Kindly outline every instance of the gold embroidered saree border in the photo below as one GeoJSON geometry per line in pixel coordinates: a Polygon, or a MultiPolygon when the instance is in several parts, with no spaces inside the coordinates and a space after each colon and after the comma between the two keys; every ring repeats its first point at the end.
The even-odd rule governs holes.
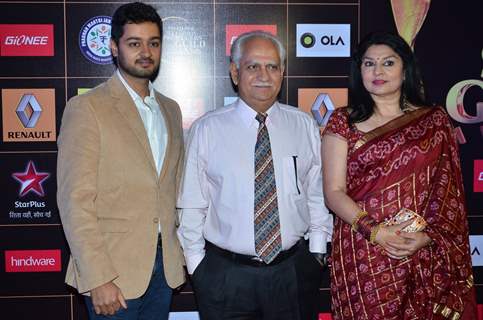
{"type": "Polygon", "coordinates": [[[434,108],[419,108],[392,120],[387,123],[368,132],[364,133],[364,135],[356,142],[354,146],[354,150],[356,150],[372,140],[388,132],[403,126],[407,124],[432,110],[434,108]]]}
{"type": "Polygon", "coordinates": [[[461,315],[459,312],[455,311],[450,308],[446,306],[440,305],[442,304],[435,303],[433,307],[433,313],[437,315],[440,315],[447,319],[452,320],[456,320],[460,319],[461,315]]]}
{"type": "MultiPolygon", "coordinates": [[[[433,313],[437,315],[440,315],[447,319],[452,320],[459,320],[461,317],[461,313],[441,304],[435,303],[434,302],[433,309],[433,313]]],[[[473,287],[474,283],[474,279],[472,275],[470,275],[466,280],[466,286],[469,290],[473,287]]]]}

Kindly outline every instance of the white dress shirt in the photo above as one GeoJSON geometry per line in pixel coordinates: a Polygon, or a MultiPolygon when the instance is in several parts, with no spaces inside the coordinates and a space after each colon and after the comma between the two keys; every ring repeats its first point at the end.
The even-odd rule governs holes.
{"type": "Polygon", "coordinates": [[[122,75],[118,69],[117,74],[133,100],[139,113],[145,128],[156,167],[159,176],[163,164],[167,145],[168,134],[164,119],[158,103],[155,97],[154,88],[151,82],[149,82],[149,87],[150,95],[143,99],[133,90],[122,76],[122,75]]]}
{"type": "MultiPolygon", "coordinates": [[[[204,257],[205,239],[219,247],[237,253],[255,256],[254,229],[254,153],[259,124],[255,117],[257,113],[239,98],[234,104],[209,112],[196,121],[191,127],[187,143],[186,166],[178,201],[180,212],[180,223],[178,234],[186,259],[188,271],[191,275],[204,257]]],[[[326,253],[326,241],[332,232],[332,219],[324,203],[322,186],[320,136],[318,127],[310,116],[296,108],[276,102],[268,111],[266,123],[270,138],[277,190],[277,195],[281,229],[282,250],[290,249],[301,237],[309,238],[310,252],[326,253]]]]}

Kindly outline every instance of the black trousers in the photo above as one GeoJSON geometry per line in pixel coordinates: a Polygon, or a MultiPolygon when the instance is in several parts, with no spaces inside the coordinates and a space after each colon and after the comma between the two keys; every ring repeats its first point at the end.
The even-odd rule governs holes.
{"type": "Polygon", "coordinates": [[[318,319],[319,292],[322,270],[319,264],[308,250],[307,244],[303,241],[298,247],[295,253],[276,265],[259,267],[238,263],[222,255],[208,247],[204,258],[196,269],[192,277],[192,282],[198,304],[201,320],[314,320],[318,319]]]}

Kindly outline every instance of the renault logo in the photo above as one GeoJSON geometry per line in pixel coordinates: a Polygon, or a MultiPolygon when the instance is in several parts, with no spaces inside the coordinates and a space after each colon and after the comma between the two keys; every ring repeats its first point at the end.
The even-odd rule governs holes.
{"type": "Polygon", "coordinates": [[[21,99],[17,107],[16,112],[17,115],[20,120],[25,128],[34,128],[38,121],[42,111],[41,107],[33,94],[24,94],[21,99]]]}

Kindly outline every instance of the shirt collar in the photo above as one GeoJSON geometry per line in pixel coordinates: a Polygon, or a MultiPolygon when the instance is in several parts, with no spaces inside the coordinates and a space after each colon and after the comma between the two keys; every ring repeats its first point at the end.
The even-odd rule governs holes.
{"type": "MultiPolygon", "coordinates": [[[[119,69],[116,70],[117,74],[120,80],[123,84],[127,90],[129,94],[135,103],[137,102],[141,102],[147,105],[147,104],[132,88],[123,77],[119,69]]],[[[151,99],[155,99],[154,88],[151,81],[149,81],[149,98],[151,99]]]]}
{"type": "MultiPolygon", "coordinates": [[[[258,121],[255,119],[257,112],[246,104],[241,98],[238,98],[236,105],[236,109],[242,121],[246,127],[250,127],[254,125],[258,128],[259,124],[258,121]]],[[[272,127],[274,125],[275,121],[279,108],[278,102],[276,100],[273,105],[268,109],[266,113],[268,114],[266,121],[266,123],[271,123],[272,127]]]]}

